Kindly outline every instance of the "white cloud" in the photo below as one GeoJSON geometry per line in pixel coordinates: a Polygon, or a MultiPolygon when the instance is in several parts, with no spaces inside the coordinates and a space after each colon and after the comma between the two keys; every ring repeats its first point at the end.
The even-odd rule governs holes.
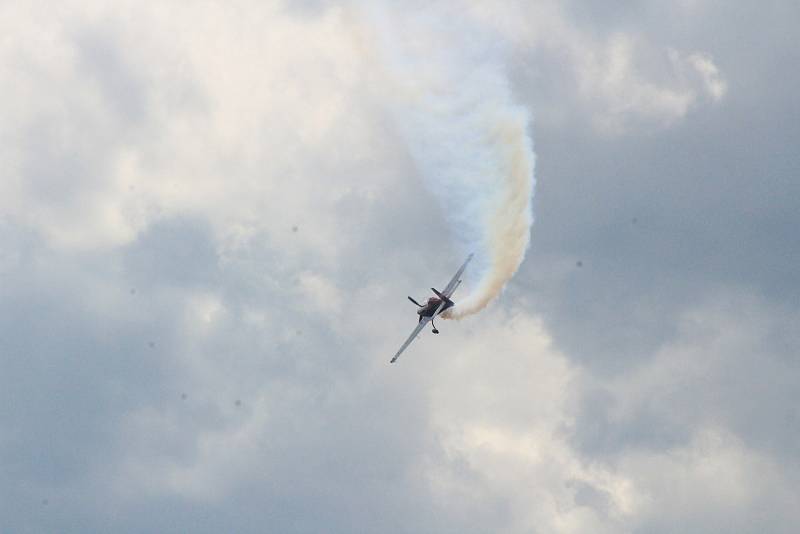
{"type": "Polygon", "coordinates": [[[786,505],[797,497],[792,479],[781,472],[781,468],[769,458],[744,446],[738,438],[725,429],[705,428],[698,431],[689,444],[661,453],[635,451],[621,458],[620,469],[630,475],[645,504],[635,522],[645,528],[666,528],[678,524],[692,525],[695,529],[714,530],[725,528],[746,531],[762,522],[763,507],[767,506],[771,515],[777,513],[785,517],[797,517],[797,512],[786,505]]]}
{"type": "Polygon", "coordinates": [[[715,101],[721,100],[727,92],[728,86],[719,69],[708,54],[698,53],[694,53],[689,56],[686,61],[694,68],[701,77],[706,91],[711,98],[715,101]]]}
{"type": "Polygon", "coordinates": [[[313,241],[320,254],[335,254],[333,227],[322,223],[333,199],[347,192],[358,179],[332,174],[370,154],[370,131],[356,102],[359,57],[341,9],[333,9],[315,20],[292,17],[274,4],[270,8],[262,5],[262,24],[247,19],[241,11],[212,6],[190,11],[176,7],[137,9],[137,16],[126,19],[116,16],[125,6],[60,14],[43,7],[13,14],[16,28],[36,28],[45,40],[7,38],[1,76],[5,87],[18,88],[3,103],[5,137],[16,140],[4,149],[2,164],[13,173],[4,182],[3,211],[24,224],[44,233],[55,244],[88,248],[127,244],[152,221],[175,214],[202,213],[223,233],[236,224],[261,225],[267,210],[271,220],[284,220],[285,228],[268,224],[260,230],[284,236],[300,214],[313,231],[287,238],[313,241]],[[141,116],[129,117],[133,106],[144,106],[141,116]],[[118,84],[127,84],[122,94],[113,94],[118,84]],[[328,187],[318,188],[319,180],[328,182],[328,187]],[[24,58],[25,68],[13,67],[24,58]]]}
{"type": "Polygon", "coordinates": [[[550,105],[573,106],[575,110],[549,110],[543,105],[537,107],[537,117],[550,118],[577,113],[588,117],[598,131],[609,134],[618,134],[644,127],[666,127],[685,117],[692,108],[700,103],[698,97],[707,92],[716,102],[724,96],[726,88],[725,79],[708,54],[697,52],[684,54],[649,41],[645,34],[619,30],[605,34],[597,32],[596,28],[583,26],[570,18],[563,3],[548,0],[531,2],[509,2],[500,7],[479,2],[472,2],[472,9],[477,18],[494,27],[515,45],[517,54],[522,57],[535,57],[540,64],[530,66],[530,59],[520,63],[528,68],[541,71],[537,77],[555,77],[560,98],[554,102],[543,102],[550,105]],[[698,81],[686,75],[687,70],[697,71],[702,76],[698,81]],[[575,93],[575,103],[563,97],[575,93]]]}
{"type": "MultiPolygon", "coordinates": [[[[471,512],[480,503],[502,498],[504,520],[491,526],[502,532],[614,532],[666,528],[670,525],[701,525],[716,531],[734,517],[739,525],[758,524],[762,506],[785,518],[797,513],[787,504],[795,498],[796,468],[786,473],[771,455],[741,439],[731,415],[743,413],[738,403],[755,403],[754,395],[739,389],[747,398],[737,399],[725,377],[755,355],[779,319],[760,300],[743,295],[733,304],[726,298],[709,302],[688,313],[681,338],[637,370],[608,380],[573,365],[553,347],[547,333],[536,318],[518,311],[508,314],[496,309],[483,315],[481,325],[459,324],[459,329],[475,327],[475,333],[461,331],[442,348],[428,348],[436,360],[418,350],[409,359],[423,358],[434,365],[429,384],[433,423],[444,451],[423,466],[434,496],[448,509],[458,509],[476,521],[489,520],[471,512]],[[600,382],[612,399],[610,421],[633,421],[644,410],[646,431],[664,426],[685,425],[689,437],[654,448],[631,439],[613,450],[613,457],[595,458],[574,447],[573,432],[589,422],[579,416],[578,400],[600,382]]],[[[772,376],[773,357],[761,354],[766,369],[745,375],[758,384],[758,373],[772,376]]]]}
{"type": "Polygon", "coordinates": [[[567,430],[572,424],[576,388],[580,387],[581,373],[554,349],[539,320],[518,311],[510,316],[497,310],[484,314],[474,333],[449,341],[445,354],[436,361],[435,380],[431,382],[433,419],[444,447],[445,459],[430,467],[429,476],[435,494],[451,506],[463,507],[467,515],[472,501],[484,502],[499,496],[505,502],[503,520],[500,525],[483,525],[499,532],[614,532],[622,520],[637,511],[638,499],[625,475],[585,463],[568,443],[567,430]],[[602,497],[590,505],[575,498],[581,488],[602,497]]]}

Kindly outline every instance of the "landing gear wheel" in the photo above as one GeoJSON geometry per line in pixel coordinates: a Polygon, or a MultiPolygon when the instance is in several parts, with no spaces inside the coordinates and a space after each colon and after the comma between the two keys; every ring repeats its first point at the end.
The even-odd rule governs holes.
{"type": "Polygon", "coordinates": [[[438,334],[439,332],[439,330],[437,329],[433,329],[432,332],[434,334],[438,334]]]}

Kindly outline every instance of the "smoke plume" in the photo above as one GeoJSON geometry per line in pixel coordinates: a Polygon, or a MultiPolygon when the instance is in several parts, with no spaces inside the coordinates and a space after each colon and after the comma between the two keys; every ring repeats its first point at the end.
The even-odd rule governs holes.
{"type": "Polygon", "coordinates": [[[457,247],[463,255],[473,251],[476,256],[465,280],[466,294],[461,294],[447,316],[460,318],[480,311],[497,296],[522,262],[528,245],[532,216],[531,206],[534,183],[532,142],[528,134],[529,113],[514,101],[505,71],[503,50],[466,15],[442,2],[417,6],[410,2],[390,13],[373,10],[372,15],[391,90],[388,96],[393,117],[429,190],[438,200],[451,228],[457,247]]]}

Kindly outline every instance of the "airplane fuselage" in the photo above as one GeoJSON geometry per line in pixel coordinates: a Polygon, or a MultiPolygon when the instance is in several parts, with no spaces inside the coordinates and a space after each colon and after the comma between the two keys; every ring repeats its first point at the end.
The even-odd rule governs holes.
{"type": "Polygon", "coordinates": [[[432,287],[431,289],[435,295],[429,298],[425,304],[419,303],[410,296],[407,297],[410,302],[417,306],[417,313],[419,317],[418,324],[391,360],[390,362],[395,362],[400,355],[418,335],[429,322],[432,329],[432,334],[438,334],[439,332],[434,323],[437,315],[437,310],[440,313],[454,306],[454,302],[450,299],[461,282],[460,278],[474,254],[470,254],[462,265],[450,281],[445,287],[442,292],[432,287]]]}
{"type": "MultiPolygon", "coordinates": [[[[430,297],[425,305],[419,308],[417,312],[420,317],[420,321],[424,317],[432,317],[442,302],[442,299],[435,297],[430,297]]],[[[447,302],[441,309],[442,312],[447,309],[453,306],[453,302],[447,302]]]]}

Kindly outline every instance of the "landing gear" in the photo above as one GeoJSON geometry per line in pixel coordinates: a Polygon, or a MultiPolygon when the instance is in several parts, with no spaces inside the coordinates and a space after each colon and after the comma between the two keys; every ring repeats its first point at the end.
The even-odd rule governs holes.
{"type": "Polygon", "coordinates": [[[434,334],[438,334],[439,332],[438,328],[437,330],[434,323],[432,318],[431,323],[433,327],[432,333],[434,334]]]}

